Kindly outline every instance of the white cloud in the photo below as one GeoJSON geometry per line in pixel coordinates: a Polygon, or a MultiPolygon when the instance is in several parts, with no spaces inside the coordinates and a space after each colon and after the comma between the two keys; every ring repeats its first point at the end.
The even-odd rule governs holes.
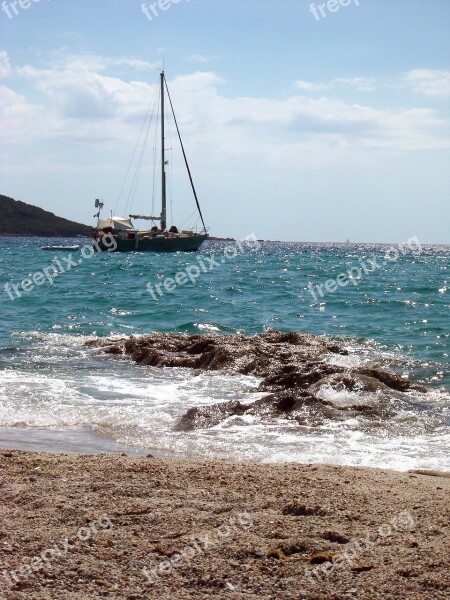
{"type": "Polygon", "coordinates": [[[147,109],[153,87],[145,82],[139,81],[126,82],[118,77],[109,76],[104,73],[112,66],[128,65],[129,61],[125,59],[108,60],[94,55],[76,55],[69,58],[65,61],[59,61],[49,68],[45,69],[38,69],[31,66],[22,67],[17,69],[17,74],[32,81],[36,88],[46,95],[52,112],[64,118],[83,120],[95,120],[115,117],[124,119],[139,116],[147,109]]]}
{"type": "Polygon", "coordinates": [[[358,91],[367,93],[375,91],[379,89],[408,89],[419,95],[430,97],[450,97],[450,71],[445,70],[417,69],[410,71],[398,78],[395,82],[378,81],[374,78],[359,77],[349,78],[336,78],[324,83],[318,83],[301,80],[296,81],[295,85],[297,89],[307,92],[313,92],[332,91],[341,88],[352,88],[358,91]]]}
{"type": "Polygon", "coordinates": [[[332,81],[332,87],[340,85],[345,86],[351,87],[359,91],[366,92],[370,92],[374,91],[379,87],[377,84],[375,79],[373,78],[355,77],[357,78],[337,78],[332,81]]]}
{"type": "Polygon", "coordinates": [[[450,71],[442,70],[412,70],[405,75],[403,82],[406,86],[410,86],[417,94],[430,97],[450,97],[450,71]]]}
{"type": "Polygon", "coordinates": [[[128,67],[132,70],[151,70],[159,68],[161,62],[151,62],[143,60],[139,58],[126,56],[115,58],[111,58],[91,53],[84,53],[68,55],[64,48],[54,52],[51,57],[47,62],[50,69],[90,71],[104,72],[109,69],[116,70],[115,67],[128,67]]]}
{"type": "Polygon", "coordinates": [[[137,70],[152,70],[157,69],[160,65],[160,63],[153,63],[146,61],[138,59],[132,58],[124,58],[108,61],[107,62],[107,66],[116,66],[114,65],[123,66],[127,66],[137,70]]]}
{"type": "Polygon", "coordinates": [[[329,90],[331,85],[327,84],[317,84],[315,83],[302,80],[299,80],[295,82],[295,84],[296,88],[305,91],[316,91],[329,90]]]}
{"type": "Polygon", "coordinates": [[[43,108],[29,101],[23,96],[18,94],[6,86],[0,84],[0,128],[4,140],[8,139],[10,143],[19,142],[26,142],[32,139],[42,138],[50,134],[53,129],[58,127],[58,123],[48,115],[46,115],[43,108]]]}
{"type": "MultiPolygon", "coordinates": [[[[182,132],[188,138],[190,152],[220,164],[222,159],[250,158],[255,163],[263,165],[280,164],[301,165],[341,163],[350,159],[360,161],[376,152],[403,154],[429,149],[450,148],[450,142],[443,135],[449,124],[432,109],[381,109],[331,98],[311,98],[301,94],[285,99],[247,97],[229,98],[221,92],[223,80],[213,72],[196,72],[168,81],[182,132]]],[[[32,99],[28,99],[3,86],[1,90],[0,127],[7,126],[10,141],[58,140],[63,144],[75,142],[91,150],[94,146],[110,151],[112,147],[135,143],[140,124],[145,115],[156,87],[141,80],[123,81],[112,68],[124,63],[92,55],[58,57],[53,65],[41,69],[28,65],[16,70],[19,76],[28,79],[44,98],[39,105],[32,99]]],[[[373,79],[335,79],[333,84],[362,88],[373,85],[373,79]]],[[[308,91],[307,86],[302,86],[297,82],[297,89],[308,91]]]]}
{"type": "Polygon", "coordinates": [[[357,77],[355,78],[336,78],[326,83],[316,83],[300,80],[295,82],[296,88],[301,90],[313,92],[318,91],[328,91],[338,87],[349,87],[364,92],[370,92],[375,91],[378,87],[376,80],[372,78],[357,77]]]}
{"type": "Polygon", "coordinates": [[[204,56],[196,54],[193,55],[185,56],[184,60],[188,62],[201,63],[206,63],[212,60],[204,56]]]}
{"type": "Polygon", "coordinates": [[[0,50],[0,78],[8,77],[11,73],[12,71],[8,55],[6,51],[2,50],[0,50]]]}

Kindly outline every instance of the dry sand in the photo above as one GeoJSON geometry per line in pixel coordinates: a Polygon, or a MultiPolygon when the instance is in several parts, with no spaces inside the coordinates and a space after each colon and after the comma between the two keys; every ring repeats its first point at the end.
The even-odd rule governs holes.
{"type": "Polygon", "coordinates": [[[428,600],[449,598],[448,474],[399,473],[380,470],[314,465],[269,465],[110,456],[65,456],[5,450],[0,452],[0,599],[110,598],[131,599],[227,598],[232,599],[389,599],[428,600]]]}

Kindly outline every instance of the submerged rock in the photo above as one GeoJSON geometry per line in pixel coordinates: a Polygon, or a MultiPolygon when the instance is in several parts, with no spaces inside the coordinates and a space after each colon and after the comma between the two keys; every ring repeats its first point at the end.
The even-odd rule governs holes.
{"type": "Polygon", "coordinates": [[[243,405],[238,401],[230,401],[212,406],[194,407],[189,409],[181,418],[176,425],[175,429],[179,431],[187,431],[195,429],[202,429],[212,427],[219,424],[225,419],[232,416],[242,416],[247,411],[249,407],[243,405]]]}
{"type": "Polygon", "coordinates": [[[286,419],[295,420],[300,424],[319,424],[325,419],[338,419],[363,413],[366,417],[388,417],[396,413],[391,401],[401,399],[408,390],[427,392],[427,387],[417,385],[395,373],[372,368],[345,367],[331,364],[325,358],[331,354],[348,354],[344,344],[330,341],[325,338],[303,333],[286,333],[270,330],[257,336],[204,334],[196,335],[157,333],[147,336],[126,338],[118,340],[95,340],[87,343],[92,347],[99,346],[107,353],[129,355],[137,363],[144,366],[186,368],[256,376],[262,380],[256,391],[267,392],[266,396],[248,405],[237,401],[219,403],[215,405],[190,408],[175,425],[177,430],[184,431],[214,427],[230,417],[248,415],[257,416],[263,419],[286,419]],[[350,393],[348,402],[340,403],[327,399],[326,390],[336,393],[350,393]],[[351,402],[353,392],[365,398],[379,398],[381,402],[351,402]]]}

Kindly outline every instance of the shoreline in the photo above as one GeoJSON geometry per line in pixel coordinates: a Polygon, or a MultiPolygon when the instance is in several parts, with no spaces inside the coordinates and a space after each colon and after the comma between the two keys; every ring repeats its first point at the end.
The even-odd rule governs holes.
{"type": "Polygon", "coordinates": [[[450,469],[446,465],[437,467],[432,465],[424,466],[418,465],[400,468],[392,466],[330,462],[317,462],[294,460],[275,460],[249,457],[241,458],[217,456],[198,456],[194,454],[185,454],[159,450],[152,447],[145,448],[121,443],[87,429],[55,429],[40,427],[31,429],[25,428],[0,428],[0,451],[15,451],[56,456],[122,456],[144,458],[151,454],[153,458],[186,461],[225,462],[238,465],[252,464],[257,465],[305,465],[360,469],[381,470],[399,474],[412,473],[439,473],[444,477],[450,477],[450,469]]]}
{"type": "Polygon", "coordinates": [[[266,464],[110,455],[72,455],[39,453],[0,449],[1,524],[0,529],[0,597],[9,600],[32,597],[37,600],[60,598],[183,598],[278,598],[439,599],[448,597],[448,535],[445,530],[450,478],[448,473],[397,472],[371,468],[297,464],[266,464]]]}
{"type": "MultiPolygon", "coordinates": [[[[87,455],[116,454],[125,453],[136,456],[145,456],[149,452],[144,449],[118,443],[112,439],[94,432],[88,428],[80,429],[54,429],[42,427],[30,428],[16,427],[18,428],[0,428],[0,449],[9,450],[16,450],[34,453],[41,453],[58,455],[63,454],[74,455],[83,454],[87,455]]],[[[153,452],[160,458],[167,457],[161,453],[153,452]]]]}
{"type": "Polygon", "coordinates": [[[383,470],[399,474],[419,472],[430,473],[438,472],[444,476],[450,476],[450,468],[446,465],[425,465],[418,463],[407,466],[403,463],[401,467],[392,465],[324,461],[316,462],[309,460],[276,460],[260,457],[247,457],[239,458],[220,455],[200,455],[166,451],[151,447],[134,446],[130,444],[121,443],[105,435],[95,432],[88,428],[78,429],[55,429],[43,427],[32,428],[20,427],[0,428],[0,451],[15,451],[58,456],[123,456],[143,458],[151,454],[154,458],[187,461],[227,462],[239,465],[245,464],[266,465],[308,465],[377,470],[383,470]]]}

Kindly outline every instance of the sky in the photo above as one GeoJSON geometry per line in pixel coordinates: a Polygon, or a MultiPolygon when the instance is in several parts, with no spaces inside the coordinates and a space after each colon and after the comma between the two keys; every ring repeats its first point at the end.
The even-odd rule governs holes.
{"type": "MultiPolygon", "coordinates": [[[[137,0],[4,0],[0,14],[0,193],[83,223],[94,224],[94,198],[103,198],[106,210],[122,214],[127,191],[120,195],[131,157],[163,64],[205,220],[211,234],[243,238],[252,233],[261,239],[304,241],[403,242],[416,235],[421,243],[450,243],[450,0],[330,0],[325,3],[306,0],[164,0],[158,2],[137,0]]],[[[174,149],[170,193],[175,224],[189,226],[194,204],[174,149]]],[[[133,204],[133,212],[150,213],[153,165],[150,146],[133,204]]]]}

